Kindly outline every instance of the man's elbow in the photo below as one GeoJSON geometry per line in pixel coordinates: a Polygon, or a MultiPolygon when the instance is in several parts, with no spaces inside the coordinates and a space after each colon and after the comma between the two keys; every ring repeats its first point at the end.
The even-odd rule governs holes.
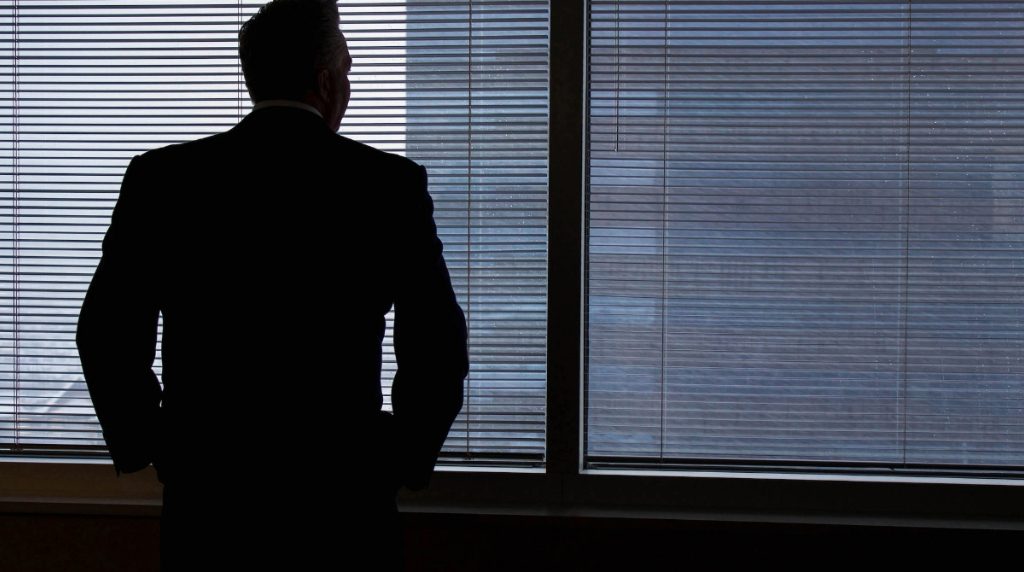
{"type": "Polygon", "coordinates": [[[469,370],[469,365],[468,348],[463,344],[462,350],[459,356],[457,364],[458,378],[460,383],[468,376],[469,370]]]}
{"type": "Polygon", "coordinates": [[[111,332],[109,328],[110,316],[104,312],[102,303],[98,305],[95,292],[90,291],[83,302],[76,326],[75,341],[80,357],[91,356],[102,352],[106,342],[110,339],[111,332]]]}
{"type": "Polygon", "coordinates": [[[83,314],[77,325],[75,341],[80,360],[84,361],[91,358],[97,353],[96,348],[99,337],[92,326],[92,322],[83,314]]]}
{"type": "MultiPolygon", "coordinates": [[[[103,324],[83,315],[77,326],[75,341],[80,361],[87,374],[98,366],[109,365],[114,355],[114,349],[120,346],[116,343],[112,332],[103,328],[103,324]]],[[[124,343],[119,345],[123,347],[124,343]]]]}
{"type": "Polygon", "coordinates": [[[452,404],[456,416],[464,404],[463,383],[469,373],[470,366],[469,362],[468,339],[468,334],[464,316],[458,308],[459,319],[449,338],[448,348],[438,354],[448,356],[445,364],[441,367],[445,379],[449,380],[449,387],[451,391],[451,397],[448,401],[452,404]]]}
{"type": "Polygon", "coordinates": [[[448,373],[444,376],[449,380],[449,397],[446,401],[451,408],[453,417],[461,411],[464,404],[464,382],[469,372],[469,365],[468,352],[464,343],[459,350],[453,353],[453,359],[446,369],[448,373]]]}

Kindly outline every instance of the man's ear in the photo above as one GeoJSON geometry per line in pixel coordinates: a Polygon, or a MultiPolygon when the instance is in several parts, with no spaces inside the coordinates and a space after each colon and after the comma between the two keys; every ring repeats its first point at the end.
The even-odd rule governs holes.
{"type": "Polygon", "coordinates": [[[320,100],[325,106],[334,96],[334,87],[329,69],[321,69],[318,74],[317,79],[317,92],[320,100]]]}

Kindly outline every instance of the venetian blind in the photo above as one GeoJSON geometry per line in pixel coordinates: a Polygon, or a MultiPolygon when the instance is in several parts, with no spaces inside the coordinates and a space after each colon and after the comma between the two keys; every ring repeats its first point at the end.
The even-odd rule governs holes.
{"type": "Polygon", "coordinates": [[[589,105],[586,452],[590,466],[777,466],[863,470],[1010,470],[1024,467],[1024,18],[1024,2],[716,2],[591,0],[589,23],[589,105]]]}
{"type": "MultiPolygon", "coordinates": [[[[9,455],[104,456],[103,442],[82,377],[73,339],[77,314],[95,266],[124,170],[134,154],[229,129],[251,109],[237,59],[237,29],[263,2],[175,0],[107,1],[8,0],[0,3],[0,446],[9,455]]],[[[354,63],[351,75],[353,96],[340,133],[423,163],[429,172],[436,219],[457,294],[469,320],[472,369],[467,384],[467,404],[445,448],[447,461],[534,464],[543,460],[546,252],[547,6],[544,2],[338,2],[354,63]]],[[[389,321],[384,379],[387,390],[394,372],[389,321]]]]}

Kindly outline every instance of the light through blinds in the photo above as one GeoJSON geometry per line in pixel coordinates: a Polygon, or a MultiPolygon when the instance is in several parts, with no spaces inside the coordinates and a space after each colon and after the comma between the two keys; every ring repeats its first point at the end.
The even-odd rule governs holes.
{"type": "MultiPolygon", "coordinates": [[[[188,0],[94,2],[90,1],[0,0],[0,452],[9,455],[104,456],[104,445],[82,377],[74,341],[75,322],[127,164],[139,152],[228,130],[251,109],[237,59],[237,29],[263,2],[240,1],[217,3],[188,0]]],[[[443,462],[533,465],[543,462],[546,310],[547,6],[546,2],[395,1],[338,3],[353,59],[352,99],[340,133],[368,144],[412,158],[427,167],[438,227],[457,294],[468,318],[472,365],[466,388],[466,405],[445,447],[443,462]]],[[[384,374],[387,390],[395,369],[389,338],[386,342],[384,374]]]]}
{"type": "Polygon", "coordinates": [[[1024,2],[717,2],[592,0],[589,23],[589,106],[586,453],[589,466],[734,467],[886,471],[1018,470],[1024,467],[1024,118],[1024,2]]]}

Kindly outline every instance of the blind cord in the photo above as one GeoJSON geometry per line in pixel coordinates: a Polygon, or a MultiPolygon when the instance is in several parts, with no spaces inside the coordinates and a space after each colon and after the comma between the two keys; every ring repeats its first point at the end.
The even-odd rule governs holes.
{"type": "Polygon", "coordinates": [[[906,228],[903,234],[904,239],[903,250],[903,294],[901,302],[902,309],[900,343],[902,395],[902,426],[900,444],[902,451],[902,464],[906,467],[907,457],[907,436],[908,374],[909,349],[908,336],[909,276],[909,236],[911,228],[910,221],[911,150],[911,117],[913,69],[912,61],[913,49],[912,27],[913,23],[913,1],[908,3],[907,63],[906,122],[906,169],[905,173],[906,183],[906,188],[904,201],[906,228]]]}
{"type": "Polygon", "coordinates": [[[13,300],[13,370],[14,399],[13,408],[14,431],[12,451],[21,451],[21,409],[20,330],[21,280],[20,261],[20,139],[19,59],[19,17],[20,1],[14,0],[13,5],[12,22],[13,26],[12,35],[13,42],[12,51],[12,161],[13,165],[12,182],[12,223],[12,258],[13,274],[12,278],[13,300]]]}

